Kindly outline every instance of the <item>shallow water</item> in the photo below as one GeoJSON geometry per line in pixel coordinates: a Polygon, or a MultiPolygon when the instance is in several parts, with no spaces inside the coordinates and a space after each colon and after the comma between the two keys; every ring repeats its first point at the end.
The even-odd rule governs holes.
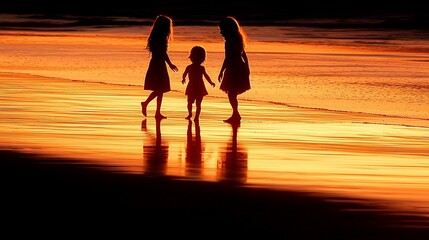
{"type": "MultiPolygon", "coordinates": [[[[217,88],[207,87],[210,96],[204,99],[199,142],[196,138],[196,126],[183,119],[186,115],[185,86],[181,84],[181,72],[189,62],[188,51],[194,45],[204,45],[209,53],[205,66],[215,81],[223,57],[223,44],[217,29],[212,27],[176,27],[174,41],[170,49],[171,58],[181,71],[177,73],[170,72],[173,91],[167,94],[164,103],[165,114],[170,118],[163,121],[157,131],[157,123],[150,117],[142,123],[139,103],[147,94],[142,87],[149,56],[143,49],[148,26],[128,28],[80,29],[73,31],[0,31],[1,78],[0,103],[0,144],[1,148],[82,159],[89,164],[99,164],[105,169],[136,174],[163,175],[209,181],[231,181],[236,183],[307,191],[319,194],[340,194],[375,201],[387,206],[428,215],[429,183],[429,132],[429,69],[428,41],[417,32],[329,31],[282,27],[245,27],[249,36],[248,54],[251,62],[252,90],[240,96],[240,107],[244,122],[234,135],[234,128],[221,122],[230,115],[230,111],[226,96],[217,88]]],[[[153,103],[148,109],[151,114],[154,109],[153,103]]]]}
{"type": "Polygon", "coordinates": [[[169,117],[158,124],[153,118],[154,104],[148,106],[148,119],[141,117],[139,102],[142,91],[140,87],[81,82],[74,82],[67,80],[33,77],[25,75],[1,74],[2,86],[1,90],[0,147],[6,149],[78,159],[89,165],[97,165],[109,171],[118,171],[132,174],[163,175],[202,181],[227,181],[235,184],[311,192],[315,194],[347,196],[377,203],[386,207],[428,215],[429,207],[427,200],[429,196],[429,147],[429,128],[366,123],[379,121],[371,115],[329,112],[289,107],[266,103],[242,102],[241,107],[243,119],[241,126],[236,128],[222,122],[231,113],[226,98],[206,98],[203,103],[203,111],[199,124],[185,120],[186,113],[186,101],[180,93],[173,93],[164,100],[164,114],[169,117]],[[40,83],[34,86],[31,82],[40,83]]]}
{"type": "MultiPolygon", "coordinates": [[[[250,27],[245,27],[249,39],[247,48],[251,66],[251,78],[252,90],[239,97],[243,99],[263,101],[294,106],[376,114],[416,119],[429,119],[429,42],[423,33],[415,31],[400,31],[328,30],[286,27],[250,27]]],[[[46,31],[42,32],[22,31],[0,31],[1,56],[4,60],[0,65],[1,71],[25,73],[78,80],[142,86],[149,56],[144,49],[148,26],[140,27],[92,29],[78,29],[74,31],[46,31]]],[[[208,50],[208,57],[205,64],[211,79],[216,80],[223,57],[223,41],[216,27],[208,26],[179,26],[175,28],[174,40],[170,48],[170,58],[180,68],[178,73],[170,72],[173,91],[183,92],[185,88],[181,83],[181,73],[189,62],[188,52],[193,45],[202,45],[208,50]]],[[[207,86],[210,96],[224,97],[224,93],[217,88],[207,86]]]]}

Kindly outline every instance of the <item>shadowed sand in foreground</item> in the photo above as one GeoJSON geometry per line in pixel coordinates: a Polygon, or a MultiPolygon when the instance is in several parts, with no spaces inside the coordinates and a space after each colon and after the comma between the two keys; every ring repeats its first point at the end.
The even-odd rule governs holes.
{"type": "Polygon", "coordinates": [[[186,120],[186,98],[179,92],[166,95],[163,107],[168,118],[158,122],[153,118],[154,106],[149,106],[147,119],[141,116],[139,102],[145,92],[139,87],[78,82],[20,74],[1,73],[0,147],[1,211],[6,221],[4,226],[39,227],[37,232],[47,236],[55,228],[74,235],[88,230],[96,234],[108,234],[117,230],[123,234],[130,233],[185,236],[193,238],[197,230],[205,233],[198,238],[234,236],[242,237],[259,236],[269,239],[277,238],[314,239],[429,239],[427,215],[428,177],[424,172],[428,155],[427,128],[382,123],[387,119],[355,114],[334,113],[243,101],[240,106],[244,117],[239,128],[221,122],[230,114],[227,99],[207,98],[199,122],[186,120]]]}
{"type": "MultiPolygon", "coordinates": [[[[196,231],[210,231],[210,236],[262,236],[267,239],[287,238],[293,236],[306,239],[428,239],[428,229],[411,227],[413,222],[424,223],[424,218],[395,215],[367,203],[360,203],[354,199],[340,198],[332,199],[315,196],[309,193],[294,191],[285,191],[235,186],[226,182],[209,182],[181,180],[170,177],[159,177],[113,173],[70,159],[51,158],[30,154],[23,154],[11,151],[0,151],[1,161],[2,214],[9,219],[7,226],[19,219],[19,227],[39,227],[47,225],[58,230],[71,231],[71,235],[83,232],[94,233],[102,229],[101,236],[110,232],[128,230],[124,235],[133,233],[157,234],[161,237],[172,233],[159,233],[166,229],[187,228],[186,232],[177,232],[177,236],[187,236],[192,238],[196,231]],[[397,226],[399,222],[408,222],[411,226],[397,226]]],[[[39,229],[38,232],[46,236],[50,234],[50,230],[39,229]]]]}

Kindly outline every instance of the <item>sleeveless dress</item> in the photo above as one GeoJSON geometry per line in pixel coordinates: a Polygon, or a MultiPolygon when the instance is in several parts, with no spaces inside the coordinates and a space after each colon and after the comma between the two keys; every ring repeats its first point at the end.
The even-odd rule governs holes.
{"type": "Polygon", "coordinates": [[[184,95],[188,95],[191,99],[195,99],[203,97],[207,95],[208,95],[208,93],[204,83],[203,77],[204,67],[200,65],[194,65],[192,64],[187,67],[189,71],[188,70],[189,81],[184,95]]]}
{"type": "Polygon", "coordinates": [[[144,90],[150,90],[159,92],[163,92],[163,93],[171,91],[170,85],[170,81],[167,69],[166,60],[165,62],[167,52],[167,48],[164,46],[154,46],[151,53],[151,58],[149,64],[148,69],[146,73],[144,84],[144,90]]]}
{"type": "Polygon", "coordinates": [[[223,79],[220,86],[220,89],[226,92],[234,92],[238,94],[243,93],[251,88],[250,83],[250,73],[248,68],[246,64],[242,58],[243,46],[240,40],[235,41],[225,41],[225,62],[226,66],[223,79]]]}

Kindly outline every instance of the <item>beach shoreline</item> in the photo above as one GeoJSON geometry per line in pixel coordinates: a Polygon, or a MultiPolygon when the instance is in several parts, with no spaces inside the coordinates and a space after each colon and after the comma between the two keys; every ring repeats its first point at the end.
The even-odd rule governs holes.
{"type": "Polygon", "coordinates": [[[74,166],[96,166],[107,174],[122,174],[137,178],[147,176],[166,178],[174,182],[190,181],[205,184],[225,184],[238,187],[300,192],[304,189],[316,196],[327,199],[350,198],[369,205],[380,205],[388,212],[395,212],[427,218],[429,211],[426,200],[429,193],[424,167],[429,154],[426,139],[428,128],[422,127],[373,123],[374,116],[296,108],[267,103],[242,101],[240,105],[243,118],[241,126],[235,129],[221,121],[229,116],[230,109],[226,98],[205,98],[199,126],[200,141],[196,142],[196,122],[183,119],[187,115],[185,95],[178,93],[167,93],[164,102],[164,112],[168,117],[158,126],[153,116],[155,104],[149,106],[147,119],[141,115],[139,103],[146,93],[141,87],[93,83],[23,74],[1,73],[0,77],[2,84],[0,106],[2,110],[0,143],[2,151],[16,151],[29,161],[25,154],[34,154],[47,157],[39,165],[49,164],[49,159],[75,159],[67,165],[74,166]]]}
{"type": "Polygon", "coordinates": [[[31,2],[5,0],[0,3],[0,189],[0,207],[4,236],[43,238],[52,236],[56,238],[91,236],[123,239],[138,236],[149,238],[227,238],[364,240],[373,239],[406,240],[425,240],[429,239],[429,94],[429,27],[429,14],[417,4],[360,3],[351,7],[350,3],[317,3],[293,2],[285,9],[278,1],[258,2],[230,1],[204,2],[188,1],[99,3],[63,0],[60,4],[47,0],[31,2]],[[188,110],[182,74],[189,62],[189,51],[198,44],[208,50],[204,67],[212,80],[216,79],[225,57],[225,43],[218,25],[220,19],[233,15],[241,24],[247,36],[246,52],[250,63],[251,89],[238,96],[241,124],[224,123],[232,112],[228,97],[218,86],[207,87],[208,95],[204,97],[200,118],[187,120],[188,110]],[[143,86],[150,55],[145,46],[154,18],[162,13],[174,19],[174,39],[168,47],[169,56],[179,71],[169,74],[171,91],[164,93],[162,111],[165,119],[155,119],[156,100],[147,105],[147,116],[142,114],[141,103],[150,93],[143,86]]]}

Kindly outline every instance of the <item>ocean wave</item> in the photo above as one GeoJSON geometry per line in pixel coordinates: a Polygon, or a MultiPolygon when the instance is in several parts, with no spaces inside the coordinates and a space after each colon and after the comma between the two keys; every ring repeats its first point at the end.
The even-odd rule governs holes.
{"type": "MultiPolygon", "coordinates": [[[[369,124],[396,125],[412,127],[418,127],[429,128],[429,118],[410,117],[408,116],[394,115],[374,113],[358,111],[350,111],[338,109],[323,108],[319,107],[303,106],[291,104],[283,102],[266,100],[244,98],[239,101],[244,101],[256,103],[267,104],[272,104],[280,106],[310,110],[329,112],[343,114],[347,114],[356,116],[363,121],[355,121],[360,123],[369,124]]],[[[112,83],[100,81],[74,80],[72,79],[66,79],[73,82],[91,83],[115,86],[136,87],[143,87],[143,85],[137,84],[130,84],[112,83]]],[[[211,95],[206,97],[210,98],[219,99],[223,99],[223,96],[215,96],[211,95]]],[[[182,91],[173,89],[171,92],[181,94],[184,92],[182,91]]]]}

